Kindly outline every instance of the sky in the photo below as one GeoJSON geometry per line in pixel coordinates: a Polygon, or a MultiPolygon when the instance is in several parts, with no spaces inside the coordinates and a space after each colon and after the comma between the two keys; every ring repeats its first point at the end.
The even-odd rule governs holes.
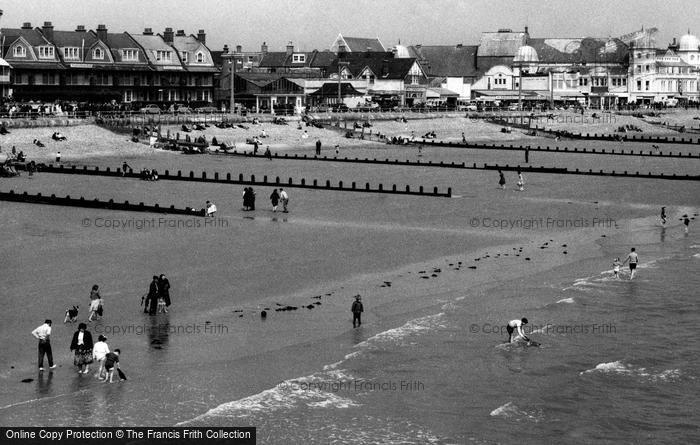
{"type": "Polygon", "coordinates": [[[528,26],[531,37],[614,37],[640,29],[658,27],[657,46],[664,47],[675,37],[679,37],[689,31],[700,36],[700,2],[696,0],[585,0],[497,0],[485,1],[463,0],[83,0],[5,0],[0,5],[4,13],[0,20],[0,27],[20,27],[25,21],[39,27],[46,21],[52,21],[55,30],[74,30],[77,25],[85,25],[87,29],[96,29],[98,24],[105,24],[111,32],[141,33],[146,26],[161,34],[166,26],[194,34],[203,28],[207,35],[207,46],[213,50],[221,50],[224,44],[231,46],[242,45],[243,50],[257,51],[264,40],[271,51],[283,51],[290,40],[299,51],[327,50],[338,34],[353,37],[378,37],[385,46],[421,44],[425,45],[478,44],[481,31],[496,31],[501,28],[521,30],[528,26]]]}

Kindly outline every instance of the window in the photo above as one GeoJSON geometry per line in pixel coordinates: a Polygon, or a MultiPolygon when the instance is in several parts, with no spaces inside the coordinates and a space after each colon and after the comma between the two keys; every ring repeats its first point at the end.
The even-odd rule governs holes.
{"type": "Polygon", "coordinates": [[[157,61],[170,62],[172,59],[172,53],[171,51],[163,50],[157,50],[156,53],[156,59],[157,61]]]}
{"type": "Polygon", "coordinates": [[[197,63],[203,63],[204,61],[204,54],[202,52],[198,52],[196,56],[196,59],[197,63]]]}
{"type": "Polygon", "coordinates": [[[56,78],[57,76],[52,73],[42,73],[41,80],[43,85],[54,85],[58,82],[56,82],[56,78]]]}
{"type": "Polygon", "coordinates": [[[305,59],[306,55],[304,54],[293,54],[292,59],[292,63],[305,63],[305,59]]]}
{"type": "Polygon", "coordinates": [[[138,50],[136,49],[125,49],[121,51],[122,59],[122,61],[138,61],[138,50]]]}
{"type": "Polygon", "coordinates": [[[184,51],[181,52],[181,57],[183,62],[186,63],[188,62],[188,52],[184,51]]]}
{"type": "Polygon", "coordinates": [[[39,47],[39,58],[44,59],[53,59],[54,57],[54,47],[50,46],[43,46],[39,47]]]}
{"type": "Polygon", "coordinates": [[[78,47],[67,47],[63,48],[63,55],[66,60],[79,60],[80,58],[80,52],[78,47]]]}
{"type": "Polygon", "coordinates": [[[26,48],[22,45],[18,45],[14,47],[13,54],[14,57],[26,57],[26,48]]]}
{"type": "Polygon", "coordinates": [[[133,91],[131,90],[125,90],[123,96],[123,101],[126,102],[131,102],[134,100],[133,91]]]}
{"type": "Polygon", "coordinates": [[[650,81],[645,81],[645,90],[648,91],[649,91],[650,87],[650,81]]]}
{"type": "Polygon", "coordinates": [[[641,80],[637,80],[637,91],[641,91],[642,89],[642,87],[641,80]]]}
{"type": "Polygon", "coordinates": [[[94,59],[99,60],[103,60],[104,58],[104,51],[100,48],[95,48],[92,53],[93,60],[94,59]]]}

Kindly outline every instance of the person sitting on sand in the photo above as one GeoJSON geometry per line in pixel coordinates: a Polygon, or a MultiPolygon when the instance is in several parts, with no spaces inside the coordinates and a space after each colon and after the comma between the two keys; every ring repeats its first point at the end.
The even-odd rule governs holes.
{"type": "Polygon", "coordinates": [[[509,322],[506,328],[507,332],[509,336],[508,343],[512,343],[514,339],[513,334],[517,328],[518,336],[524,340],[530,342],[529,338],[525,335],[522,329],[523,325],[529,324],[527,318],[523,318],[519,320],[516,319],[509,322]]]}
{"type": "Polygon", "coordinates": [[[209,217],[214,217],[215,214],[217,210],[216,206],[211,202],[210,201],[206,201],[206,207],[205,205],[206,212],[206,216],[209,217]]]}
{"type": "Polygon", "coordinates": [[[308,139],[309,136],[307,131],[305,129],[304,132],[301,137],[303,139],[308,139]]]}

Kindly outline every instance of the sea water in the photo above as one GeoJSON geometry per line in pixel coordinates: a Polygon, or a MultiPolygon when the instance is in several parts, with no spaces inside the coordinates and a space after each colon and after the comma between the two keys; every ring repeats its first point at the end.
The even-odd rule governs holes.
{"type": "Polygon", "coordinates": [[[342,361],[330,363],[311,374],[290,379],[257,394],[222,404],[182,425],[257,425],[260,443],[395,443],[399,444],[526,443],[635,443],[645,440],[655,443],[690,443],[700,439],[697,391],[700,372],[697,289],[700,285],[700,239],[696,235],[662,234],[662,228],[650,224],[635,235],[641,262],[633,281],[625,267],[619,279],[612,275],[612,259],[629,251],[629,239],[600,239],[601,256],[535,275],[517,283],[520,297],[513,296],[514,283],[502,283],[477,296],[467,295],[440,304],[430,313],[355,343],[342,361]],[[539,347],[505,344],[504,312],[511,318],[529,317],[530,323],[526,331],[539,347]]]}

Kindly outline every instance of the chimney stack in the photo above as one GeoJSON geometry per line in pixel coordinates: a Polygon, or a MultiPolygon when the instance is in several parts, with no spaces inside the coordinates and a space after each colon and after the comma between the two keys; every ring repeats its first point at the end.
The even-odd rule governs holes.
{"type": "Polygon", "coordinates": [[[86,32],[85,26],[83,25],[77,25],[75,32],[86,32]]]}
{"type": "Polygon", "coordinates": [[[176,36],[181,37],[185,37],[186,35],[184,30],[177,30],[176,35],[176,36]]]}
{"type": "Polygon", "coordinates": [[[150,28],[145,28],[143,34],[145,36],[152,36],[153,34],[152,28],[148,27],[150,28]]]}
{"type": "Polygon", "coordinates": [[[241,45],[237,45],[236,47],[236,51],[234,52],[238,53],[242,53],[242,47],[241,45]]]}
{"type": "Polygon", "coordinates": [[[108,41],[107,40],[107,36],[108,32],[107,27],[103,24],[98,24],[98,26],[96,32],[98,39],[104,42],[108,41]]]}
{"type": "Polygon", "coordinates": [[[51,22],[47,21],[45,21],[42,27],[42,32],[44,36],[48,41],[53,43],[53,26],[51,22]]]}
{"type": "Polygon", "coordinates": [[[291,55],[294,51],[294,47],[292,41],[289,41],[287,45],[286,50],[287,55],[291,55]]]}
{"type": "Polygon", "coordinates": [[[229,52],[229,48],[227,44],[224,44],[223,49],[223,53],[227,53],[229,52]]]}
{"type": "Polygon", "coordinates": [[[199,31],[198,29],[197,40],[204,45],[206,45],[206,35],[204,30],[202,29],[200,29],[199,31]]]}
{"type": "Polygon", "coordinates": [[[174,40],[174,36],[173,29],[169,27],[166,27],[163,36],[164,41],[169,44],[172,44],[174,40]]]}
{"type": "Polygon", "coordinates": [[[25,29],[24,30],[28,29],[32,29],[32,27],[31,22],[24,22],[21,29],[25,29]]]}
{"type": "Polygon", "coordinates": [[[262,42],[264,43],[261,46],[261,51],[264,55],[265,54],[268,52],[268,45],[267,47],[266,42],[262,42]]]}

